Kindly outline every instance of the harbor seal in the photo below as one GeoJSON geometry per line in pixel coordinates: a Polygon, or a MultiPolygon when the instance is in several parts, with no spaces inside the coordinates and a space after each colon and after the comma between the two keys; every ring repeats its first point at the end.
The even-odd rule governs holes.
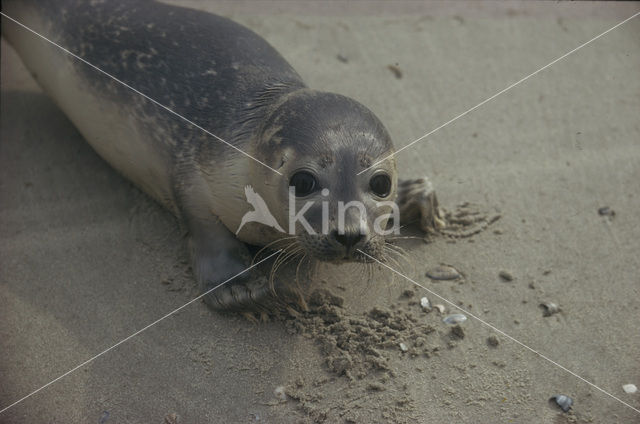
{"type": "Polygon", "coordinates": [[[205,296],[206,304],[217,310],[253,310],[267,304],[274,291],[269,279],[255,268],[246,273],[258,246],[280,251],[276,264],[298,256],[329,262],[361,261],[383,256],[384,229],[417,219],[426,232],[443,225],[436,198],[428,178],[399,181],[391,137],[379,119],[367,108],[351,98],[309,88],[284,58],[260,36],[231,20],[208,13],[147,0],[80,1],[76,0],[4,1],[2,31],[41,87],[58,105],[97,152],[117,170],[176,215],[189,234],[194,274],[204,292],[228,282],[205,296]]]}

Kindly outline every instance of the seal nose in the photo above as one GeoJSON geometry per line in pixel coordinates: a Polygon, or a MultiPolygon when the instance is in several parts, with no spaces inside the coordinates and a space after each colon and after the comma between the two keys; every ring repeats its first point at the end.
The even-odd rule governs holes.
{"type": "Polygon", "coordinates": [[[333,238],[348,249],[352,248],[354,246],[359,242],[364,239],[364,235],[357,231],[348,231],[341,235],[337,230],[333,232],[333,238]]]}

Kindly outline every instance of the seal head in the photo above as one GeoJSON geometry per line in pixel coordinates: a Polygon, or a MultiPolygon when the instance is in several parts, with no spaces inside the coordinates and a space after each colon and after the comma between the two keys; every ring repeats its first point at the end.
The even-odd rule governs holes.
{"type": "Polygon", "coordinates": [[[390,204],[395,199],[397,186],[397,173],[394,157],[357,176],[360,171],[393,152],[393,144],[385,127],[371,111],[353,99],[337,94],[307,89],[301,89],[285,95],[265,118],[257,135],[254,154],[283,175],[279,175],[263,167],[254,167],[251,179],[258,192],[269,205],[287,205],[273,211],[274,217],[310,258],[325,261],[363,260],[360,250],[375,257],[380,251],[385,241],[379,230],[385,230],[391,215],[390,204]]]}

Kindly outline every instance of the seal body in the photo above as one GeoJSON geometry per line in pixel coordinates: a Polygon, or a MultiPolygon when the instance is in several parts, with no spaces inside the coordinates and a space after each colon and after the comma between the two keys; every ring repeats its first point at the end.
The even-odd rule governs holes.
{"type": "MultiPolygon", "coordinates": [[[[252,261],[247,245],[274,245],[287,240],[284,252],[291,257],[298,255],[323,260],[363,260],[362,252],[372,255],[382,254],[383,239],[370,232],[374,221],[386,223],[379,202],[396,199],[399,184],[396,170],[391,139],[381,122],[366,107],[344,96],[309,89],[297,73],[271,45],[248,29],[220,16],[148,0],[42,1],[4,1],[2,12],[58,45],[52,44],[15,23],[3,18],[2,32],[47,94],[56,102],[92,146],[108,163],[173,212],[190,233],[195,274],[205,291],[243,272],[252,261]],[[289,208],[314,199],[319,204],[310,208],[309,227],[319,233],[312,235],[286,223],[289,208]],[[241,221],[249,209],[249,193],[261,195],[258,203],[274,215],[261,223],[241,221]],[[363,204],[360,216],[348,212],[337,230],[337,203],[352,200],[363,204]],[[296,187],[296,198],[291,202],[291,186],[296,187]],[[370,212],[370,218],[362,219],[362,212],[370,212]]],[[[205,297],[211,306],[221,309],[253,309],[271,292],[265,277],[252,270],[205,297]]],[[[420,214],[425,230],[437,224],[437,202],[427,179],[400,182],[403,215],[420,214]]]]}
{"type": "MultiPolygon", "coordinates": [[[[251,151],[251,135],[259,121],[260,111],[275,93],[279,95],[304,87],[302,80],[286,61],[264,40],[248,29],[222,17],[185,8],[175,7],[151,1],[45,1],[5,2],[6,13],[103,71],[244,151],[251,151]]],[[[230,158],[237,153],[118,82],[14,24],[6,22],[3,32],[43,88],[59,105],[96,151],[114,167],[175,213],[180,214],[176,182],[187,183],[177,176],[201,156],[220,159],[218,163],[207,164],[208,170],[231,174],[229,178],[218,178],[224,186],[238,180],[238,190],[227,187],[212,193],[241,193],[249,168],[230,158]]]]}

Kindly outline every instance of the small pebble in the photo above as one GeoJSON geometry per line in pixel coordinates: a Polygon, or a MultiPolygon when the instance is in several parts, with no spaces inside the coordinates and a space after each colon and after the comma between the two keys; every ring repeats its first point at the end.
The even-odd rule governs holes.
{"type": "Polygon", "coordinates": [[[368,390],[373,391],[384,391],[386,390],[385,386],[381,383],[377,382],[372,382],[374,383],[370,383],[367,387],[368,390]]]}
{"type": "Polygon", "coordinates": [[[426,276],[434,280],[454,280],[460,278],[461,274],[454,268],[450,266],[444,265],[440,265],[430,269],[426,272],[426,276]]]}
{"type": "Polygon", "coordinates": [[[637,386],[633,384],[626,384],[622,386],[622,387],[626,394],[627,393],[632,394],[637,392],[637,386]]]}
{"type": "Polygon", "coordinates": [[[175,413],[170,413],[164,416],[164,424],[179,424],[180,422],[179,416],[175,413]]]}
{"type": "Polygon", "coordinates": [[[400,343],[399,346],[402,352],[407,352],[408,350],[408,348],[406,344],[404,343],[400,343]]]}
{"type": "Polygon", "coordinates": [[[507,281],[508,282],[513,281],[514,277],[513,276],[510,272],[503,270],[499,272],[499,276],[503,281],[507,281]]]}
{"type": "Polygon", "coordinates": [[[407,289],[403,291],[402,296],[408,298],[412,298],[415,294],[415,292],[411,289],[407,289]]]}
{"type": "Polygon", "coordinates": [[[492,335],[487,338],[487,344],[492,347],[496,347],[499,345],[499,341],[497,337],[494,335],[492,335]]]}
{"type": "Polygon", "coordinates": [[[467,319],[466,315],[460,314],[453,314],[446,316],[443,320],[443,322],[447,324],[454,325],[465,322],[467,319]]]}
{"type": "Polygon", "coordinates": [[[396,65],[391,65],[391,64],[387,66],[387,69],[389,69],[397,79],[401,79],[403,77],[403,73],[401,69],[396,65]]]}
{"type": "Polygon", "coordinates": [[[445,309],[444,305],[440,304],[436,304],[432,306],[436,309],[437,309],[440,314],[444,314],[446,309],[445,309]]]}
{"type": "Polygon", "coordinates": [[[607,206],[606,206],[598,209],[598,214],[601,216],[607,216],[611,217],[611,218],[615,216],[615,211],[609,207],[607,206]]]}
{"type": "Polygon", "coordinates": [[[564,412],[568,412],[571,408],[573,404],[573,399],[565,395],[556,395],[552,397],[551,396],[550,401],[555,401],[555,402],[564,412]]]}
{"type": "Polygon", "coordinates": [[[428,312],[432,310],[432,307],[430,302],[428,298],[426,297],[422,297],[420,300],[420,305],[422,309],[426,312],[428,312]]]}
{"type": "Polygon", "coordinates": [[[543,315],[544,317],[548,317],[560,311],[560,309],[558,305],[552,302],[544,302],[539,305],[543,308],[543,315]]]}
{"type": "Polygon", "coordinates": [[[274,389],[274,395],[279,399],[283,401],[285,401],[287,400],[287,396],[285,391],[285,387],[283,386],[279,386],[274,389]]]}

